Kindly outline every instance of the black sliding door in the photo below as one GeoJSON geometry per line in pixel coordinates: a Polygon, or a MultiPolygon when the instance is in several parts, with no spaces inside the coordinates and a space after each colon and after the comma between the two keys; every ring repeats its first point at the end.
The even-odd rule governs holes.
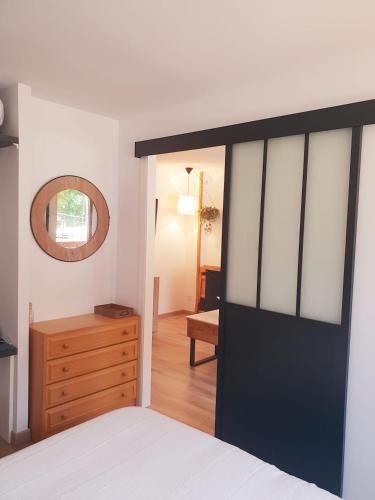
{"type": "Polygon", "coordinates": [[[269,138],[227,146],[222,261],[223,288],[220,309],[220,333],[216,430],[217,436],[290,473],[337,494],[341,492],[346,392],[359,161],[361,137],[361,127],[355,127],[269,138]]]}

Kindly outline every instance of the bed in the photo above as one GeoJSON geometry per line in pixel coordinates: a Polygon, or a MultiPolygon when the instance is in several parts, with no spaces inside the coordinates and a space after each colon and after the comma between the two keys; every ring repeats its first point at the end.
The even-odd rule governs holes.
{"type": "Polygon", "coordinates": [[[198,499],[211,500],[334,500],[336,497],[312,485],[288,475],[252,456],[215,438],[148,409],[130,407],[108,413],[56,435],[0,460],[0,499],[66,499],[193,500],[198,499]]]}

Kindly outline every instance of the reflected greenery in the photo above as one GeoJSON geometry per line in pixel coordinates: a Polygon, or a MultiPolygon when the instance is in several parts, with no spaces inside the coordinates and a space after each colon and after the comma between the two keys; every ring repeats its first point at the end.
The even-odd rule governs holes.
{"type": "Polygon", "coordinates": [[[47,207],[45,216],[46,228],[51,238],[56,242],[67,248],[72,248],[80,246],[88,242],[95,232],[97,221],[97,215],[95,207],[93,203],[88,196],[80,191],[72,189],[68,189],[58,192],[51,200],[47,207]]]}

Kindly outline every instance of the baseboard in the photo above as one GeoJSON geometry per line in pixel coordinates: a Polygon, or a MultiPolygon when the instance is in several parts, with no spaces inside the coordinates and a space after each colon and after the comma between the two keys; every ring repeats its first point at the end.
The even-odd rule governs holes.
{"type": "Polygon", "coordinates": [[[11,445],[17,448],[20,447],[24,447],[30,444],[31,444],[31,430],[28,428],[24,430],[19,432],[12,431],[11,434],[11,445]]]}
{"type": "Polygon", "coordinates": [[[158,318],[161,319],[173,316],[180,315],[190,315],[194,314],[194,311],[182,310],[178,310],[176,311],[160,314],[159,313],[158,318]]]}

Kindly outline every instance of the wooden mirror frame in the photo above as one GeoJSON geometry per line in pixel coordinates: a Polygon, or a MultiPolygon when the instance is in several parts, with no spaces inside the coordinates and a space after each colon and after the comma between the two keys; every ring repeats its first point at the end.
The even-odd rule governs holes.
{"type": "Polygon", "coordinates": [[[105,198],[96,186],[86,179],[76,176],[67,175],[55,178],[45,184],[37,193],[32,203],[30,217],[31,228],[34,238],[42,250],[50,256],[58,260],[66,262],[74,262],[83,260],[94,254],[101,246],[105,240],[109,229],[110,219],[109,211],[105,198]],[[45,211],[51,199],[59,192],[68,189],[72,189],[80,191],[90,198],[94,204],[97,212],[97,227],[92,237],[87,243],[75,248],[66,248],[52,240],[47,230],[45,223],[45,211]]]}

